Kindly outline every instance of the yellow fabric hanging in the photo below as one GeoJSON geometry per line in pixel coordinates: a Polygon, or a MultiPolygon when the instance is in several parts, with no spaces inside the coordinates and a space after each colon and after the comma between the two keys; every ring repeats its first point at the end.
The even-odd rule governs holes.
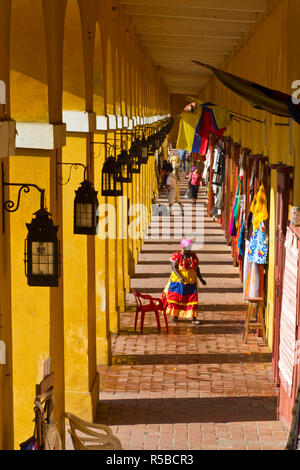
{"type": "Polygon", "coordinates": [[[231,123],[231,119],[230,114],[227,109],[218,106],[214,106],[210,108],[213,110],[214,116],[219,130],[220,129],[227,128],[231,123]]]}
{"type": "Polygon", "coordinates": [[[261,184],[255,196],[251,205],[250,211],[253,213],[253,229],[256,230],[259,228],[261,222],[262,222],[268,219],[268,215],[267,204],[266,196],[264,186],[265,185],[261,184]]]}
{"type": "MultiPolygon", "coordinates": [[[[183,112],[181,116],[179,127],[179,131],[176,146],[177,149],[182,149],[191,152],[193,144],[195,134],[195,130],[197,125],[200,118],[199,111],[196,115],[190,112],[183,112]]],[[[201,110],[202,112],[202,107],[201,110]]]]}

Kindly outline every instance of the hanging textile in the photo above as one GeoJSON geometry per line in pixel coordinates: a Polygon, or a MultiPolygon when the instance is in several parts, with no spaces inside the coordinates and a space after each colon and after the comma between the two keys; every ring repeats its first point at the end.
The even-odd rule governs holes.
{"type": "Polygon", "coordinates": [[[209,148],[206,154],[206,158],[204,164],[204,170],[202,176],[203,180],[206,181],[209,176],[210,160],[211,153],[209,148]]]}
{"type": "Polygon", "coordinates": [[[203,156],[207,153],[209,137],[210,133],[216,134],[221,139],[227,127],[230,123],[230,115],[227,111],[221,115],[220,111],[218,115],[219,119],[218,122],[214,113],[216,109],[203,106],[203,110],[195,131],[193,144],[192,148],[192,152],[196,153],[203,156]]]}
{"type": "Polygon", "coordinates": [[[253,232],[250,241],[248,251],[248,261],[251,262],[261,264],[267,264],[268,244],[268,238],[266,233],[265,226],[262,221],[259,228],[253,232]]]}
{"type": "Polygon", "coordinates": [[[191,151],[193,144],[195,134],[195,130],[201,114],[202,109],[201,107],[197,114],[189,112],[183,112],[180,119],[178,136],[176,146],[177,149],[182,149],[188,152],[192,152],[191,151]]]}
{"type": "Polygon", "coordinates": [[[296,357],[295,358],[296,348],[296,323],[298,284],[298,255],[297,238],[289,228],[287,228],[285,247],[286,248],[285,263],[285,267],[283,281],[282,308],[280,322],[280,333],[279,356],[279,373],[282,384],[287,393],[291,396],[293,381],[293,373],[296,357]]]}
{"type": "Polygon", "coordinates": [[[225,174],[225,154],[224,150],[221,145],[219,145],[215,148],[214,153],[214,160],[213,171],[214,169],[212,180],[212,184],[218,186],[222,186],[225,174]]]}
{"type": "Polygon", "coordinates": [[[217,215],[220,216],[222,211],[223,203],[223,185],[225,174],[225,154],[224,149],[221,142],[214,150],[214,158],[212,170],[213,170],[212,181],[212,189],[214,197],[213,198],[213,206],[210,215],[215,216],[217,215]]]}
{"type": "Polygon", "coordinates": [[[244,288],[243,292],[244,296],[244,300],[251,298],[255,298],[259,296],[259,264],[255,263],[249,262],[247,258],[247,245],[248,241],[246,241],[246,245],[244,267],[244,288]]]}
{"type": "Polygon", "coordinates": [[[248,251],[248,261],[260,264],[267,264],[268,244],[268,239],[265,227],[264,221],[268,219],[267,203],[266,198],[265,192],[263,183],[261,184],[251,204],[250,211],[253,215],[252,221],[253,225],[253,231],[250,240],[248,251]]]}
{"type": "Polygon", "coordinates": [[[237,219],[239,210],[240,202],[241,184],[241,180],[239,177],[238,184],[236,194],[232,211],[231,216],[229,228],[229,234],[232,236],[236,236],[237,230],[237,219]]]}
{"type": "Polygon", "coordinates": [[[291,95],[275,90],[271,89],[224,71],[198,61],[192,61],[195,63],[211,70],[214,74],[223,84],[249,103],[255,108],[263,110],[279,116],[290,118],[292,117],[299,125],[300,123],[300,105],[293,104],[291,95]]]}
{"type": "Polygon", "coordinates": [[[257,230],[262,222],[268,219],[268,215],[267,204],[266,196],[264,186],[265,185],[261,184],[255,197],[251,205],[250,210],[253,214],[253,230],[257,230]]]}

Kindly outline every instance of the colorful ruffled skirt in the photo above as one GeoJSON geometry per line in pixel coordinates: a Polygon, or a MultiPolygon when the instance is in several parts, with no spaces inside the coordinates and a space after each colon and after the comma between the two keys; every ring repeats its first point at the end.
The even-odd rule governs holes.
{"type": "Polygon", "coordinates": [[[190,319],[197,316],[198,310],[198,278],[195,270],[178,269],[184,279],[185,283],[182,283],[174,272],[172,273],[162,295],[162,299],[165,306],[167,315],[190,319]]]}

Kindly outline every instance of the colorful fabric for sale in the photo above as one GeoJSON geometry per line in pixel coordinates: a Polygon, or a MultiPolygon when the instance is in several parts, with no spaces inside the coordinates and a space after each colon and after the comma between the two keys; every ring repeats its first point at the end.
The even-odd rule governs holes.
{"type": "Polygon", "coordinates": [[[268,246],[268,238],[266,233],[265,226],[263,222],[261,222],[259,228],[253,232],[250,241],[248,251],[248,261],[259,264],[267,264],[268,246]]]}
{"type": "Polygon", "coordinates": [[[202,107],[196,115],[190,112],[183,112],[180,119],[178,136],[176,146],[177,149],[182,149],[191,152],[193,144],[195,134],[195,130],[200,117],[200,113],[202,112],[202,107]]]}
{"type": "Polygon", "coordinates": [[[232,210],[229,228],[229,234],[232,236],[236,236],[237,230],[237,219],[239,211],[240,203],[241,184],[241,180],[239,177],[238,185],[235,198],[234,203],[232,210]]]}
{"type": "Polygon", "coordinates": [[[209,138],[210,133],[214,133],[220,138],[222,137],[227,127],[219,128],[217,122],[215,118],[213,109],[205,107],[203,107],[203,110],[195,131],[193,144],[192,148],[192,152],[196,153],[200,155],[205,156],[208,148],[208,144],[209,138]]]}
{"type": "Polygon", "coordinates": [[[265,185],[261,184],[252,202],[250,209],[253,215],[253,219],[252,221],[254,230],[257,230],[262,222],[268,219],[268,215],[267,204],[266,196],[264,186],[265,185]]]}

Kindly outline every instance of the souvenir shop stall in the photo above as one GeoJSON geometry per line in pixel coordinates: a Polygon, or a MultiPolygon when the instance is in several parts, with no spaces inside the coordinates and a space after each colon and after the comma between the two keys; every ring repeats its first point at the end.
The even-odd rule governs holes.
{"type": "Polygon", "coordinates": [[[244,296],[245,300],[250,297],[264,297],[266,268],[267,268],[268,240],[268,223],[269,203],[267,196],[269,189],[270,168],[268,164],[268,158],[262,155],[252,155],[250,149],[242,148],[230,138],[217,139],[215,135],[211,135],[205,162],[207,187],[208,191],[208,203],[207,210],[208,214],[218,221],[224,231],[227,242],[231,247],[233,265],[239,267],[241,281],[244,285],[244,296]]]}

